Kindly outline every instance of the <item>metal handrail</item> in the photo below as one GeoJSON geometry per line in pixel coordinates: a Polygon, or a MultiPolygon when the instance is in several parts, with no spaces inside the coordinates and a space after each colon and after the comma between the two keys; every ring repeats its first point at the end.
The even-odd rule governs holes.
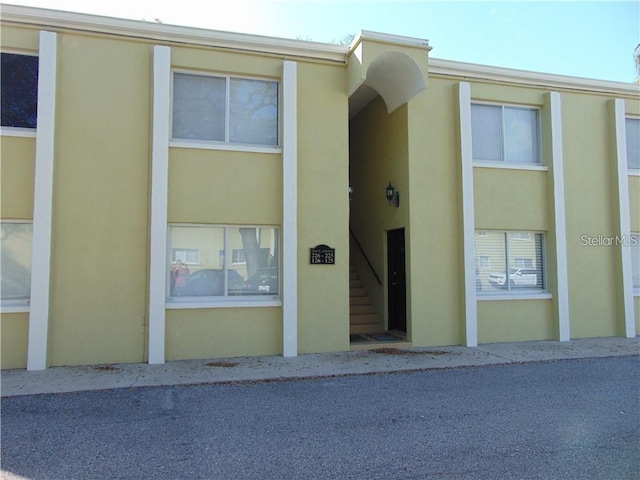
{"type": "Polygon", "coordinates": [[[364,257],[368,265],[377,281],[380,285],[384,285],[383,284],[376,272],[372,264],[369,259],[360,243],[351,228],[349,228],[350,233],[354,240],[357,246],[364,257]]]}

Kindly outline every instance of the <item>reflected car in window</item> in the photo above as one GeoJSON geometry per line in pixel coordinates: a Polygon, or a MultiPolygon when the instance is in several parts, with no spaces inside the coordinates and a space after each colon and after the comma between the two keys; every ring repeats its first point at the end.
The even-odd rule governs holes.
{"type": "MultiPolygon", "coordinates": [[[[510,287],[536,287],[538,283],[537,273],[536,269],[511,268],[508,275],[510,287]]],[[[507,276],[506,272],[494,272],[490,273],[488,278],[491,285],[498,287],[506,288],[507,284],[507,276]]]]}
{"type": "Polygon", "coordinates": [[[241,288],[242,292],[239,294],[246,295],[278,295],[278,284],[279,286],[277,267],[267,267],[261,269],[255,274],[253,276],[242,283],[241,288]]]}
{"type": "MultiPolygon", "coordinates": [[[[224,274],[222,269],[202,269],[190,274],[184,296],[220,296],[224,295],[224,274]]],[[[229,290],[240,287],[244,279],[237,271],[229,269],[228,272],[228,286],[229,290]]]]}

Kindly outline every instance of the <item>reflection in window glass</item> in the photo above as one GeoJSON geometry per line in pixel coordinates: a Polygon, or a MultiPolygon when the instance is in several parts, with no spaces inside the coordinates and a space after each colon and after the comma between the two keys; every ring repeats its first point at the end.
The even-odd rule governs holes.
{"type": "Polygon", "coordinates": [[[171,226],[170,231],[172,258],[170,268],[169,297],[230,297],[277,296],[279,291],[278,256],[278,229],[271,227],[226,227],[204,226],[171,226]],[[186,263],[181,252],[198,251],[199,263],[195,265],[186,263]]]}
{"type": "Polygon", "coordinates": [[[278,145],[278,82],[253,79],[236,78],[232,77],[175,73],[173,77],[173,99],[172,138],[237,144],[274,146],[278,145]]]}
{"type": "Polygon", "coordinates": [[[0,274],[1,284],[0,288],[2,300],[17,301],[30,299],[31,262],[32,248],[32,223],[19,223],[1,222],[1,255],[0,274]]]}
{"type": "Polygon", "coordinates": [[[38,57],[34,56],[5,53],[1,53],[0,79],[1,87],[0,97],[1,125],[6,127],[37,128],[37,101],[38,69],[38,57]]]}
{"type": "Polygon", "coordinates": [[[477,269],[477,274],[476,284],[478,293],[486,294],[511,292],[518,293],[529,291],[545,292],[543,248],[543,234],[527,232],[497,232],[493,231],[480,236],[476,231],[475,241],[477,266],[482,267],[486,265],[492,266],[489,270],[477,269]],[[525,235],[534,241],[522,242],[525,235]]]}
{"type": "Polygon", "coordinates": [[[259,80],[239,79],[232,78],[230,85],[230,131],[229,142],[236,143],[270,145],[278,145],[278,92],[277,83],[259,80]]]}
{"type": "Polygon", "coordinates": [[[226,79],[218,77],[175,73],[173,79],[173,105],[172,134],[173,138],[215,141],[225,141],[226,79]]]}

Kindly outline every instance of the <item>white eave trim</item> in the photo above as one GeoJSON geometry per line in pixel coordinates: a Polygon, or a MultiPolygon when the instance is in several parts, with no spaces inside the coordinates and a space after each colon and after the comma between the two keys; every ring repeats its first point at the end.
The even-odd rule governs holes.
{"type": "Polygon", "coordinates": [[[2,22],[29,25],[39,28],[57,28],[103,34],[111,34],[143,39],[155,42],[179,43],[230,49],[265,54],[284,55],[346,64],[346,57],[349,47],[345,46],[248,34],[236,33],[134,20],[47,9],[2,4],[2,22]]]}
{"type": "Polygon", "coordinates": [[[423,48],[429,51],[433,48],[429,46],[429,40],[419,38],[397,35],[364,30],[362,30],[355,38],[349,48],[349,53],[356,49],[359,44],[364,40],[387,44],[388,45],[423,48]]]}
{"type": "Polygon", "coordinates": [[[536,72],[475,64],[434,58],[430,57],[429,62],[429,74],[455,77],[460,80],[465,79],[470,81],[479,80],[519,84],[548,88],[584,91],[602,93],[630,95],[640,95],[640,84],[609,81],[536,72]]]}

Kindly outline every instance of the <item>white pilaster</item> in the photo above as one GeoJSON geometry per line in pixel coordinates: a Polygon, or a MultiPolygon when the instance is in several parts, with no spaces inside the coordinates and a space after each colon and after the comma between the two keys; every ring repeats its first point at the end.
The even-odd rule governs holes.
{"type": "Polygon", "coordinates": [[[472,147],[471,107],[470,84],[462,81],[458,86],[458,95],[459,105],[462,175],[463,235],[464,281],[465,325],[466,345],[470,347],[478,345],[476,279],[475,244],[475,219],[472,147]]]}
{"type": "Polygon", "coordinates": [[[56,72],[57,60],[57,34],[50,32],[40,31],[38,78],[38,105],[36,137],[36,145],[33,226],[31,284],[27,363],[27,370],[42,370],[47,368],[48,325],[50,302],[53,183],[55,129],[56,72]]]}
{"type": "Polygon", "coordinates": [[[626,337],[631,338],[636,336],[634,316],[633,293],[630,237],[631,233],[630,217],[631,219],[628,181],[628,170],[626,146],[626,130],[625,103],[623,99],[614,99],[614,113],[616,144],[618,209],[619,213],[619,234],[623,241],[620,250],[620,256],[622,279],[623,311],[626,337]]]}
{"type": "Polygon", "coordinates": [[[559,92],[549,92],[548,97],[548,104],[550,109],[551,129],[551,164],[553,181],[555,246],[556,250],[556,268],[557,288],[556,297],[558,321],[558,333],[560,341],[570,341],[570,330],[567,251],[564,178],[562,124],[561,98],[559,92]]]}
{"type": "Polygon", "coordinates": [[[285,61],[283,68],[283,122],[282,129],[283,175],[283,239],[282,282],[283,290],[282,294],[283,310],[283,356],[292,357],[297,355],[297,242],[297,63],[292,61],[285,61]]]}
{"type": "Polygon", "coordinates": [[[168,181],[170,98],[171,71],[170,48],[163,46],[155,46],[153,62],[153,116],[152,149],[151,206],[150,239],[150,265],[148,363],[153,364],[161,364],[165,362],[165,328],[167,264],[167,215],[168,181]]]}

